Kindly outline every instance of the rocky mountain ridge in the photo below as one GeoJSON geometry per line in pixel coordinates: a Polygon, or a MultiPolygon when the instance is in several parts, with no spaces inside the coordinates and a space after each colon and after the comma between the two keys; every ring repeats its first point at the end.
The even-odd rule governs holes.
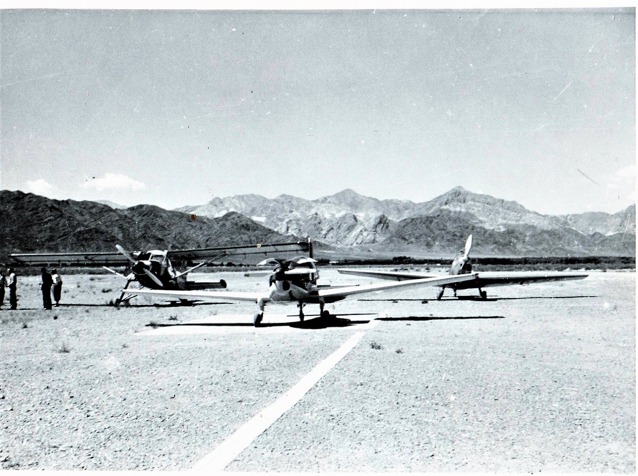
{"type": "Polygon", "coordinates": [[[435,240],[442,236],[447,241],[457,234],[457,228],[462,230],[462,235],[470,234],[467,230],[474,229],[496,240],[501,246],[491,245],[484,250],[496,254],[510,252],[515,255],[533,251],[532,236],[546,237],[537,249],[542,253],[554,253],[573,252],[579,254],[605,253],[634,255],[635,231],[635,205],[615,214],[592,213],[552,216],[531,211],[517,203],[467,191],[461,187],[457,187],[429,202],[417,203],[405,200],[381,200],[362,196],[348,189],[331,196],[310,200],[284,195],[271,199],[255,195],[243,195],[225,198],[215,198],[202,206],[182,207],[181,211],[212,217],[220,216],[231,211],[236,211],[282,234],[292,233],[337,246],[368,246],[373,250],[379,248],[402,249],[409,245],[423,247],[431,238],[425,234],[434,234],[435,240]],[[505,245],[508,238],[530,242],[527,246],[514,243],[505,245]],[[433,227],[422,224],[428,222],[442,222],[433,227]],[[556,239],[560,245],[552,245],[556,239]]]}
{"type": "Polygon", "coordinates": [[[473,256],[635,256],[635,205],[615,214],[595,213],[561,216],[546,216],[527,210],[519,204],[469,192],[459,187],[431,201],[419,204],[398,200],[379,200],[361,196],[350,190],[317,200],[308,200],[282,195],[272,200],[253,195],[216,199],[201,207],[187,207],[181,211],[169,211],[149,204],[121,209],[90,201],[56,200],[20,192],[0,191],[0,254],[4,257],[13,252],[60,251],[111,251],[117,243],[131,249],[157,248],[162,249],[180,249],[275,241],[293,241],[309,237],[316,243],[315,249],[340,250],[342,255],[363,255],[454,256],[471,232],[474,236],[473,256]]]}
{"type": "Polygon", "coordinates": [[[297,239],[279,234],[237,213],[231,213],[219,218],[198,217],[194,221],[190,215],[149,205],[139,205],[123,209],[115,209],[100,203],[88,201],[54,200],[29,193],[6,191],[0,191],[0,255],[5,262],[8,254],[18,252],[53,252],[114,251],[116,243],[133,250],[150,249],[183,249],[271,242],[288,242],[297,239]]]}

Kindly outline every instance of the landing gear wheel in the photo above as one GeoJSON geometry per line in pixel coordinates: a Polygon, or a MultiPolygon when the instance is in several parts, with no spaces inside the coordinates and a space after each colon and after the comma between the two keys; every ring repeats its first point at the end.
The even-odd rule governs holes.
{"type": "Polygon", "coordinates": [[[485,300],[487,298],[487,294],[486,291],[481,290],[480,293],[480,295],[481,299],[485,300]]]}
{"type": "Polygon", "coordinates": [[[304,314],[301,312],[300,311],[299,318],[300,322],[304,322],[304,318],[305,318],[304,314]]]}
{"type": "Polygon", "coordinates": [[[321,318],[328,319],[336,316],[331,315],[329,311],[327,310],[325,310],[321,312],[321,318]]]}
{"type": "Polygon", "coordinates": [[[254,314],[253,323],[254,321],[254,326],[257,327],[261,324],[263,317],[263,313],[261,312],[254,314]]]}
{"type": "Polygon", "coordinates": [[[443,296],[445,288],[441,288],[438,293],[436,298],[437,300],[441,300],[442,296],[443,296]]]}

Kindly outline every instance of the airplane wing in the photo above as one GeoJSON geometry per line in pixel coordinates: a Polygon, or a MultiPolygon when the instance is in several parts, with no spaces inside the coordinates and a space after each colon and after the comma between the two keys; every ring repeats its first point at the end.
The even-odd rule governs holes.
{"type": "Polygon", "coordinates": [[[498,273],[487,272],[483,273],[478,273],[478,280],[471,286],[466,286],[465,282],[456,287],[460,289],[467,287],[482,287],[517,285],[523,285],[532,283],[558,281],[571,280],[578,280],[586,278],[589,274],[582,274],[559,272],[504,272],[498,273]]]}
{"type": "Polygon", "coordinates": [[[387,290],[401,287],[421,285],[428,286],[440,286],[467,282],[471,282],[477,278],[477,274],[462,274],[464,275],[432,277],[418,279],[406,280],[398,283],[384,284],[358,285],[344,287],[319,289],[318,292],[319,297],[332,298],[336,298],[345,297],[350,295],[387,290]]]}
{"type": "MultiPolygon", "coordinates": [[[[465,275],[449,276],[434,278],[418,279],[398,283],[349,286],[334,288],[323,288],[318,290],[318,297],[335,298],[342,298],[351,295],[379,291],[401,287],[423,285],[428,285],[432,286],[459,283],[476,279],[475,274],[467,274],[465,275]]],[[[221,291],[155,290],[146,289],[138,290],[133,291],[137,294],[144,294],[158,296],[172,296],[190,299],[194,298],[207,299],[218,299],[234,301],[245,301],[269,303],[270,297],[268,292],[231,292],[221,291]]]]}
{"type": "MultiPolygon", "coordinates": [[[[582,274],[559,272],[479,272],[476,279],[470,282],[464,282],[456,285],[457,289],[472,288],[481,288],[493,286],[520,285],[538,282],[544,282],[566,280],[575,280],[587,278],[588,274],[582,274]]],[[[410,280],[417,280],[427,278],[431,278],[435,276],[431,274],[414,272],[395,272],[352,269],[339,269],[338,271],[343,274],[348,274],[401,281],[410,280]]]]}
{"type": "MultiPolygon", "coordinates": [[[[11,259],[19,265],[28,266],[61,266],[65,265],[80,266],[126,266],[130,264],[130,259],[117,250],[111,252],[67,252],[15,253],[10,255],[11,259]]],[[[205,248],[169,251],[168,255],[173,259],[187,261],[206,259],[210,261],[227,256],[292,252],[307,252],[311,246],[306,240],[298,242],[262,244],[205,248]]]]}
{"type": "Polygon", "coordinates": [[[289,253],[293,252],[302,253],[308,252],[310,246],[307,241],[298,241],[300,242],[277,243],[269,243],[245,245],[179,250],[172,250],[168,252],[171,259],[180,260],[195,260],[204,259],[213,260],[230,256],[243,256],[255,254],[274,254],[289,253]]]}
{"type": "Polygon", "coordinates": [[[265,303],[270,302],[269,293],[259,292],[242,292],[220,291],[210,291],[166,290],[136,289],[130,292],[137,294],[142,294],[158,296],[167,296],[180,297],[186,299],[200,298],[201,299],[217,299],[235,301],[242,301],[259,302],[260,300],[265,303]]]}
{"type": "Polygon", "coordinates": [[[129,265],[128,259],[117,251],[112,252],[81,252],[59,253],[15,253],[10,255],[11,259],[21,265],[32,266],[73,265],[78,266],[110,266],[129,265]]]}
{"type": "Polygon", "coordinates": [[[342,274],[348,274],[360,276],[371,277],[400,281],[436,277],[441,275],[413,272],[404,272],[382,271],[355,269],[338,269],[338,272],[342,274]]]}

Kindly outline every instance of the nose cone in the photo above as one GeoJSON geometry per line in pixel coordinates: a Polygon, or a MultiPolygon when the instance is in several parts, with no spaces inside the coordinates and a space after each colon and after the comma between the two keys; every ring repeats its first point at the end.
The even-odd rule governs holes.
{"type": "Polygon", "coordinates": [[[133,265],[132,270],[135,274],[144,274],[146,270],[150,270],[150,263],[142,261],[138,261],[133,265]]]}
{"type": "Polygon", "coordinates": [[[284,291],[289,291],[291,287],[290,282],[286,280],[282,280],[284,281],[278,281],[278,286],[279,290],[284,291]]]}
{"type": "Polygon", "coordinates": [[[467,258],[461,261],[461,274],[463,274],[470,273],[472,270],[472,265],[470,264],[470,260],[471,259],[467,258]]]}

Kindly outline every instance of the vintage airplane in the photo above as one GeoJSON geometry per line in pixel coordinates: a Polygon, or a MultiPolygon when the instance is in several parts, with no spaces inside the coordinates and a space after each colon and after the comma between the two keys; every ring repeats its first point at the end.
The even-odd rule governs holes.
{"type": "Polygon", "coordinates": [[[398,283],[344,286],[322,286],[317,284],[319,272],[315,265],[316,260],[309,257],[302,256],[289,260],[267,260],[259,264],[276,266],[269,278],[269,290],[260,292],[204,291],[159,290],[142,290],[138,293],[156,296],[174,296],[190,299],[217,299],[235,301],[248,301],[255,302],[260,309],[254,315],[253,320],[254,326],[259,326],[262,321],[266,304],[275,303],[297,303],[299,310],[299,320],[304,321],[303,307],[307,304],[318,304],[320,308],[320,316],[324,318],[334,317],[323,307],[327,304],[342,300],[351,295],[387,290],[401,287],[422,285],[429,286],[449,285],[471,281],[476,279],[475,275],[469,274],[461,274],[454,276],[432,277],[407,281],[398,283]]]}
{"type": "MultiPolygon", "coordinates": [[[[522,285],[531,283],[564,280],[575,280],[587,278],[588,274],[581,274],[558,272],[551,273],[547,272],[534,273],[506,272],[479,272],[475,280],[447,285],[442,285],[437,295],[437,300],[441,300],[446,287],[453,288],[455,298],[459,289],[478,289],[480,298],[487,299],[487,293],[482,288],[493,286],[501,286],[518,284],[522,285]]],[[[437,277],[427,273],[380,271],[353,269],[339,269],[339,273],[402,281],[437,277]]],[[[458,275],[472,272],[472,266],[470,262],[470,252],[472,245],[472,234],[467,238],[465,246],[454,259],[449,271],[449,275],[458,275]]]]}
{"type": "Polygon", "coordinates": [[[119,298],[114,302],[118,305],[135,297],[138,290],[133,293],[128,290],[128,286],[135,281],[142,287],[159,290],[197,290],[215,288],[226,288],[225,280],[211,281],[188,281],[186,275],[223,257],[306,251],[312,252],[312,244],[308,241],[298,242],[231,246],[181,250],[156,250],[129,252],[119,245],[115,245],[118,252],[55,253],[11,254],[10,256],[17,264],[36,266],[66,265],[79,266],[100,266],[109,271],[127,280],[119,298]],[[172,261],[188,262],[203,258],[207,260],[178,273],[172,261]],[[121,274],[104,264],[130,266],[131,273],[127,275],[121,274]]]}

